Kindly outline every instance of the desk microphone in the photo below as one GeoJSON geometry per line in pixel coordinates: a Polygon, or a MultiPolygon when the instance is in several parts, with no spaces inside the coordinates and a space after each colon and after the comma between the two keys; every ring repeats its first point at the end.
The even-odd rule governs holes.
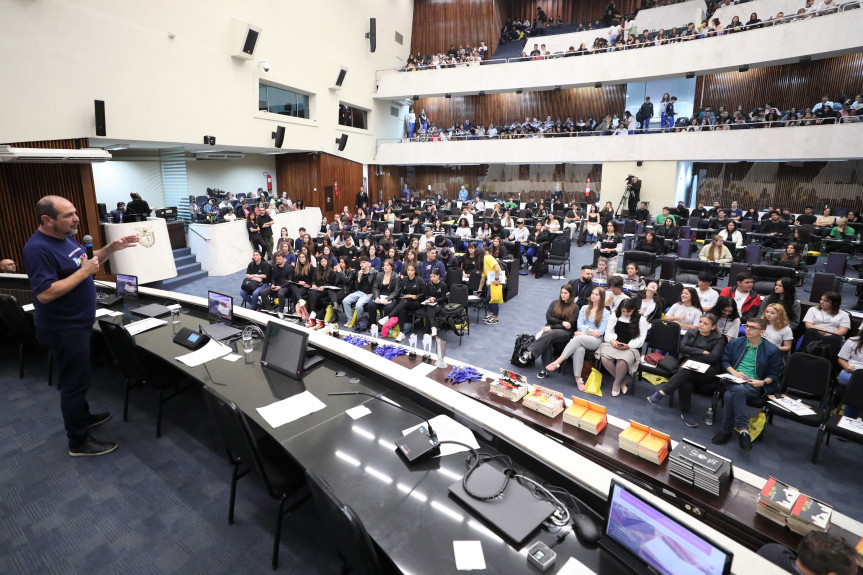
{"type": "Polygon", "coordinates": [[[91,235],[86,235],[82,238],[86,250],[87,258],[89,259],[93,259],[93,239],[91,235]]]}
{"type": "Polygon", "coordinates": [[[365,395],[385,402],[412,415],[421,419],[425,422],[426,427],[421,426],[396,441],[397,451],[411,464],[418,462],[440,453],[439,441],[428,420],[416,413],[379,396],[360,391],[331,392],[328,396],[341,395],[365,395]]]}

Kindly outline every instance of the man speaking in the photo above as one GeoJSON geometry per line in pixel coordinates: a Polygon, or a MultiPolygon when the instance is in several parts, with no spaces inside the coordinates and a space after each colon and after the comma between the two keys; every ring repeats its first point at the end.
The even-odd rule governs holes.
{"type": "Polygon", "coordinates": [[[73,237],[78,231],[79,218],[72,203],[60,196],[46,196],[37,203],[37,213],[40,223],[39,227],[26,244],[23,251],[23,260],[35,298],[35,324],[37,340],[51,351],[58,365],[61,408],[71,456],[94,456],[109,453],[118,447],[115,443],[100,441],[90,436],[89,429],[105,422],[111,417],[109,413],[91,414],[86,396],[91,377],[90,344],[96,308],[96,292],[93,277],[100,265],[109,259],[115,252],[136,244],[139,240],[134,234],[119,238],[95,252],[79,244],[73,237]]]}

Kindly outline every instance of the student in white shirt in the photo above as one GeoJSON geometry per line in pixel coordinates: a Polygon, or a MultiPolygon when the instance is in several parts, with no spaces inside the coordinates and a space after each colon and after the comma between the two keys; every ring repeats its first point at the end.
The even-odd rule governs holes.
{"type": "Polygon", "coordinates": [[[718,318],[716,328],[719,333],[726,337],[728,341],[738,337],[741,323],[739,312],[736,304],[731,298],[720,296],[713,308],[713,312],[718,318]]]}
{"type": "Polygon", "coordinates": [[[612,391],[612,396],[628,393],[632,375],[636,370],[641,357],[640,349],[644,342],[649,328],[647,320],[637,312],[635,303],[627,298],[621,304],[617,312],[611,315],[605,334],[604,341],[600,346],[597,353],[607,371],[614,376],[612,391]]]}
{"type": "Polygon", "coordinates": [[[702,314],[701,304],[696,289],[691,287],[684,287],[680,295],[680,301],[671,306],[666,314],[664,319],[678,323],[681,327],[681,331],[693,329],[697,329],[699,320],[702,314]]]}
{"type": "Polygon", "coordinates": [[[723,240],[733,242],[737,248],[743,248],[743,236],[741,232],[737,230],[737,223],[733,221],[729,221],[725,229],[719,231],[717,235],[723,238],[723,240]]]}
{"type": "Polygon", "coordinates": [[[819,307],[813,307],[808,310],[804,318],[804,324],[807,329],[816,329],[826,333],[839,335],[844,337],[849,331],[851,326],[850,317],[848,313],[840,309],[841,305],[841,295],[836,292],[826,292],[820,297],[819,307]]]}
{"type": "Polygon", "coordinates": [[[718,292],[712,289],[711,286],[712,279],[709,274],[701,274],[698,279],[698,286],[697,293],[702,309],[705,313],[710,312],[713,307],[714,307],[719,296],[718,292]]]}
{"type": "MultiPolygon", "coordinates": [[[[838,362],[842,370],[838,376],[838,381],[840,386],[846,387],[850,381],[855,370],[863,368],[863,336],[857,336],[848,339],[843,345],[838,355],[838,362]]],[[[853,419],[860,417],[859,408],[845,405],[843,415],[853,419]]]]}
{"type": "Polygon", "coordinates": [[[616,275],[610,278],[609,283],[609,290],[607,293],[607,297],[606,304],[611,312],[615,312],[622,302],[629,299],[629,295],[622,292],[623,282],[623,278],[616,275]]]}
{"type": "Polygon", "coordinates": [[[782,305],[776,303],[768,305],[765,309],[763,316],[767,323],[767,327],[762,336],[775,345],[783,352],[783,356],[787,357],[792,348],[793,335],[792,330],[789,325],[785,309],[782,305]]]}

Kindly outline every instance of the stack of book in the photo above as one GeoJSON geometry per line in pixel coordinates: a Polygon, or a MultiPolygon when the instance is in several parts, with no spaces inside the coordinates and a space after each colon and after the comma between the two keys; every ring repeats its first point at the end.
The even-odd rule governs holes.
{"type": "Polygon", "coordinates": [[[711,494],[717,496],[727,487],[732,477],[732,468],[730,460],[710,451],[706,447],[684,438],[673,451],[669,459],[671,475],[711,494]]]}
{"type": "Polygon", "coordinates": [[[654,430],[647,426],[630,420],[630,426],[623,430],[619,437],[619,445],[621,449],[628,451],[640,457],[660,465],[667,458],[670,435],[654,430]]]}
{"type": "Polygon", "coordinates": [[[527,394],[528,390],[528,384],[525,376],[517,374],[508,370],[500,368],[501,377],[496,380],[491,382],[489,391],[490,393],[514,402],[519,400],[527,394]]]}
{"type": "Polygon", "coordinates": [[[596,435],[607,426],[607,421],[606,408],[599,405],[577,397],[573,396],[571,406],[564,411],[563,418],[564,422],[580,428],[593,434],[596,435]]]}
{"type": "Polygon", "coordinates": [[[829,505],[823,502],[817,500],[801,493],[798,497],[791,510],[791,513],[787,520],[787,524],[790,529],[798,534],[805,535],[812,531],[828,531],[830,526],[833,508],[829,505]]]}
{"type": "Polygon", "coordinates": [[[551,389],[540,386],[535,386],[533,393],[529,394],[524,398],[523,405],[549,417],[555,417],[563,411],[565,403],[562,393],[551,389]]]}
{"type": "Polygon", "coordinates": [[[786,525],[792,509],[800,494],[799,490],[772,477],[770,477],[760,493],[756,513],[780,525],[786,525]]]}

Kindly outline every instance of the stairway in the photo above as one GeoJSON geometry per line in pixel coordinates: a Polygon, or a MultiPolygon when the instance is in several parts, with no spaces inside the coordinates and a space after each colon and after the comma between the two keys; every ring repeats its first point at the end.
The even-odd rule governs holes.
{"type": "Polygon", "coordinates": [[[172,250],[174,260],[178,275],[176,277],[153,282],[145,285],[148,287],[172,291],[176,288],[208,276],[208,272],[201,270],[201,264],[196,260],[196,256],[192,254],[190,248],[186,248],[176,249],[172,250]]]}

